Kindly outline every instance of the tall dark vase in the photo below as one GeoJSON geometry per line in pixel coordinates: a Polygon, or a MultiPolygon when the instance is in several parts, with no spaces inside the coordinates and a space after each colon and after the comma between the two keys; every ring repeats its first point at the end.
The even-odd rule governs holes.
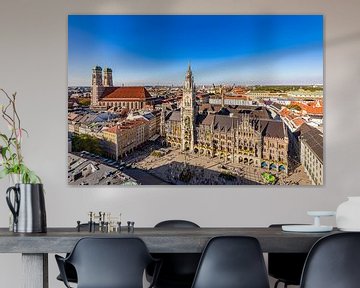
{"type": "Polygon", "coordinates": [[[43,233],[47,232],[46,215],[45,203],[43,185],[41,184],[15,184],[15,186],[8,188],[6,194],[6,200],[14,219],[13,224],[13,231],[23,233],[43,233]]]}

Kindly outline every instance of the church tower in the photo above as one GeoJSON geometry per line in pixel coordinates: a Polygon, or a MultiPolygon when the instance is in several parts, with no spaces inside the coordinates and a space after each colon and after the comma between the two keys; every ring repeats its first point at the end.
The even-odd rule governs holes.
{"type": "Polygon", "coordinates": [[[184,86],[183,90],[183,94],[181,106],[181,142],[182,140],[181,146],[181,150],[184,151],[190,150],[189,151],[193,152],[194,148],[195,140],[195,126],[196,114],[195,89],[194,78],[192,73],[190,63],[186,74],[184,86]]]}
{"type": "Polygon", "coordinates": [[[102,79],[102,68],[99,66],[95,66],[92,70],[92,89],[91,106],[96,106],[98,105],[98,101],[100,98],[104,90],[102,79]]]}
{"type": "Polygon", "coordinates": [[[104,71],[104,76],[103,80],[104,79],[103,83],[104,87],[113,87],[112,70],[111,68],[104,68],[103,73],[104,71]]]}

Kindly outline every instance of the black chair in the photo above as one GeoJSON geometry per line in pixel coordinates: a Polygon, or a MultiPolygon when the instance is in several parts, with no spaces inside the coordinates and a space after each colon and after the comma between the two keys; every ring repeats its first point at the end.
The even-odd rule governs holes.
{"type": "MultiPolygon", "coordinates": [[[[73,283],[77,283],[77,274],[75,269],[73,265],[67,262],[64,262],[64,272],[66,276],[68,282],[73,283]]],[[[56,278],[58,280],[64,282],[63,278],[60,273],[56,278]]],[[[69,254],[67,254],[66,256],[67,258],[69,254]]]]}
{"type": "MultiPolygon", "coordinates": [[[[69,263],[65,262],[64,264],[66,277],[67,277],[67,281],[73,283],[77,283],[77,274],[75,269],[74,266],[69,263]]],[[[80,229],[89,229],[89,224],[87,223],[82,223],[84,224],[80,224],[80,229]]],[[[59,274],[56,279],[63,282],[63,280],[61,274],[59,274]]],[[[95,223],[95,229],[99,230],[99,224],[97,223],[95,223]]],[[[67,258],[69,255],[69,253],[67,253],[66,256],[67,258]]]]}
{"type": "MultiPolygon", "coordinates": [[[[55,256],[60,272],[61,276],[66,287],[70,287],[65,270],[65,263],[70,263],[76,270],[78,283],[76,287],[81,288],[99,287],[106,288],[143,288],[143,275],[145,268],[156,260],[151,257],[145,244],[141,239],[137,238],[83,238],[78,241],[70,255],[66,259],[56,254],[55,256]]],[[[157,265],[154,274],[154,282],[159,269],[159,265],[157,265]]],[[[152,282],[150,287],[154,287],[152,282]]]]}
{"type": "Polygon", "coordinates": [[[256,238],[244,236],[221,236],[210,239],[202,255],[192,288],[269,288],[269,285],[266,268],[260,245],[256,238]]]}
{"type": "MultiPolygon", "coordinates": [[[[155,284],[155,288],[190,288],[192,284],[196,271],[201,255],[200,253],[158,253],[152,255],[162,261],[162,266],[155,284]]],[[[167,220],[159,223],[155,225],[155,228],[161,229],[164,228],[200,228],[198,225],[190,221],[184,220],[167,220]]],[[[150,266],[147,270],[147,279],[150,281],[152,278],[153,272],[153,268],[150,266]]]]}
{"type": "MultiPolygon", "coordinates": [[[[302,272],[307,255],[307,253],[268,253],[268,274],[277,280],[273,288],[277,288],[280,283],[283,283],[285,288],[289,285],[300,285],[300,281],[302,272]]],[[[288,225],[286,224],[273,224],[268,227],[273,228],[279,228],[283,225],[288,225]]]]}
{"type": "Polygon", "coordinates": [[[301,281],[300,288],[356,288],[360,287],[360,232],[349,232],[347,233],[342,233],[334,234],[322,238],[317,242],[313,246],[306,261],[301,281]]]}
{"type": "Polygon", "coordinates": [[[157,228],[200,228],[200,226],[193,222],[186,220],[168,220],[160,222],[153,227],[157,228]]]}

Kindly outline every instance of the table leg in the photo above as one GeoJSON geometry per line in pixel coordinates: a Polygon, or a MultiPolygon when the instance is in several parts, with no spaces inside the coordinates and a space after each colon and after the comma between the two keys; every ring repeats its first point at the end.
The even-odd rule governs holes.
{"type": "Polygon", "coordinates": [[[23,284],[23,288],[48,288],[48,254],[38,254],[22,253],[22,262],[23,284]]]}

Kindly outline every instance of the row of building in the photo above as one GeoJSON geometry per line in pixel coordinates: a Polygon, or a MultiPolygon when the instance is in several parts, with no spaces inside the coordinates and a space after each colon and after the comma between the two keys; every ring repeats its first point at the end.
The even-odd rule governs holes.
{"type": "Polygon", "coordinates": [[[266,91],[250,90],[245,93],[245,95],[252,99],[256,99],[267,98],[265,99],[273,98],[277,98],[281,97],[285,98],[302,100],[303,99],[310,99],[315,100],[322,99],[323,97],[323,91],[321,87],[319,87],[318,90],[312,91],[308,91],[303,89],[295,90],[284,92],[274,92],[266,91]]]}
{"type": "Polygon", "coordinates": [[[278,103],[270,102],[266,106],[269,110],[280,118],[287,127],[289,138],[289,153],[295,158],[299,160],[313,185],[323,185],[324,181],[323,168],[323,111],[322,100],[314,100],[316,101],[305,102],[297,101],[290,104],[298,109],[290,109],[278,103]]]}
{"type": "Polygon", "coordinates": [[[104,128],[102,132],[104,143],[105,141],[105,150],[108,156],[117,160],[136,150],[139,146],[148,141],[156,140],[160,130],[160,115],[159,111],[154,111],[149,113],[134,115],[138,113],[133,113],[127,117],[127,119],[117,123],[113,126],[104,128]]]}
{"type": "Polygon", "coordinates": [[[70,134],[85,134],[97,138],[105,154],[110,158],[117,160],[123,157],[134,150],[143,143],[149,140],[155,140],[160,130],[160,111],[154,110],[149,111],[133,111],[124,115],[116,113],[104,112],[94,112],[90,111],[77,113],[75,112],[69,113],[68,118],[68,130],[70,134]]]}

